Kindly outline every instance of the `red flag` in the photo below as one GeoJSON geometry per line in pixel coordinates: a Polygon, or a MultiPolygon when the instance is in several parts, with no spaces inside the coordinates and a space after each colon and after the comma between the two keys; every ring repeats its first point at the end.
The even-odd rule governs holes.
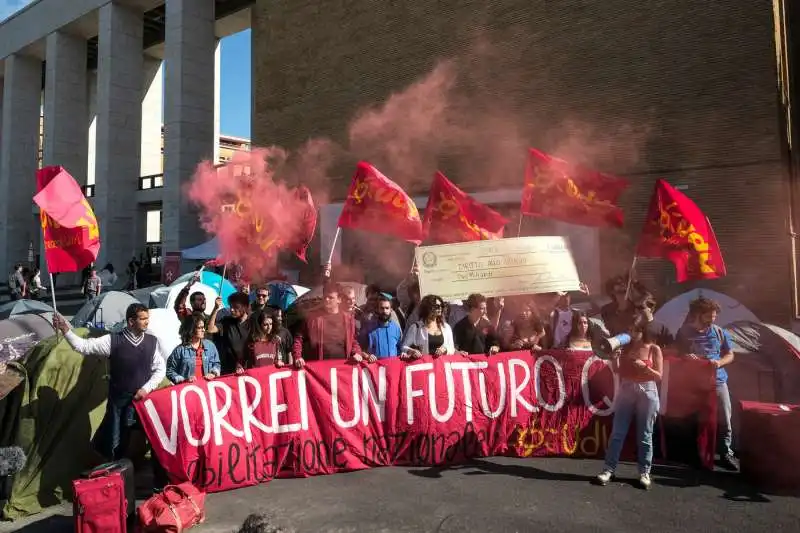
{"type": "Polygon", "coordinates": [[[92,209],[76,181],[64,168],[57,166],[48,166],[37,171],[37,194],[32,198],[40,209],[40,217],[45,245],[45,253],[48,269],[51,273],[79,271],[96,260],[100,247],[100,239],[97,221],[92,209]]]}
{"type": "Polygon", "coordinates": [[[637,248],[637,255],[641,257],[655,257],[668,259],[675,265],[677,281],[682,282],[689,280],[713,279],[725,276],[727,272],[718,242],[708,219],[694,202],[663,179],[659,179],[656,184],[637,248]]]}
{"type": "Polygon", "coordinates": [[[299,186],[294,192],[297,199],[307,204],[301,218],[301,224],[295,237],[295,241],[292,246],[292,249],[299,259],[307,263],[306,252],[308,247],[315,233],[317,221],[317,212],[310,190],[305,186],[299,186]]]}
{"type": "Polygon", "coordinates": [[[509,221],[489,207],[479,202],[461,190],[440,172],[436,172],[427,203],[423,224],[428,240],[433,243],[440,244],[478,240],[502,239],[504,227],[509,221]]]}
{"type": "Polygon", "coordinates": [[[521,207],[522,214],[531,216],[556,219],[575,224],[589,226],[610,226],[623,227],[623,210],[617,205],[619,197],[628,186],[627,180],[578,166],[571,165],[567,162],[535,149],[529,149],[521,207]]]}
{"type": "Polygon", "coordinates": [[[422,222],[417,208],[412,200],[399,186],[382,174],[368,162],[359,162],[348,192],[348,196],[339,219],[338,226],[342,228],[351,228],[394,236],[416,244],[422,243],[423,235],[422,222]]]}

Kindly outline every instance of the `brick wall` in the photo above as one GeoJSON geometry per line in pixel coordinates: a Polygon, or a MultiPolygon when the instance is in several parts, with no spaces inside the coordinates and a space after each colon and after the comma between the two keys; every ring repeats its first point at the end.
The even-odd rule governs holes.
{"type": "MultiPolygon", "coordinates": [[[[464,0],[410,3],[391,1],[275,2],[257,0],[253,16],[253,143],[296,147],[312,136],[327,136],[346,143],[348,125],[359,108],[377,104],[428,74],[440,57],[459,57],[458,96],[471,104],[464,118],[468,127],[481,132],[466,146],[442,152],[423,176],[429,176],[437,165],[466,190],[522,184],[520,156],[493,157],[504,150],[530,145],[572,156],[603,170],[630,176],[632,186],[624,199],[628,222],[624,231],[603,230],[603,275],[628,266],[654,181],[661,176],[685,189],[712,220],[728,264],[729,277],[703,285],[740,299],[764,319],[784,324],[791,318],[790,252],[786,224],[786,185],[777,94],[772,3],[766,0],[743,2],[652,1],[640,9],[626,0],[498,0],[487,2],[464,0]],[[474,116],[497,118],[496,122],[473,120],[474,116]],[[487,168],[487,160],[503,171],[487,168]]],[[[660,261],[643,261],[640,274],[658,285],[665,298],[690,286],[675,286],[672,266],[660,261]]],[[[352,158],[332,170],[331,198],[341,198],[349,181],[352,158]]],[[[425,189],[425,179],[404,179],[414,192],[425,189]]]]}

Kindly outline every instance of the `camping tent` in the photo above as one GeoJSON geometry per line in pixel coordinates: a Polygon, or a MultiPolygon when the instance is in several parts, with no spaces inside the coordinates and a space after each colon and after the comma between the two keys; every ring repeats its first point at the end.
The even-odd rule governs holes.
{"type": "Polygon", "coordinates": [[[99,326],[102,321],[104,329],[111,329],[115,326],[125,323],[125,316],[128,306],[135,303],[141,303],[133,296],[125,292],[115,291],[111,291],[106,293],[102,293],[98,296],[86,302],[78,311],[74,316],[71,322],[76,327],[85,327],[88,325],[99,326]]]}
{"type": "Polygon", "coordinates": [[[19,359],[38,342],[53,335],[55,331],[52,325],[52,315],[48,316],[34,314],[17,315],[0,321],[0,361],[5,362],[19,359]]]}
{"type": "Polygon", "coordinates": [[[160,308],[165,308],[171,288],[164,285],[156,285],[154,286],[128,291],[137,300],[151,309],[160,308]]]}
{"type": "MultiPolygon", "coordinates": [[[[103,358],[84,357],[73,351],[63,337],[54,335],[42,341],[25,357],[24,364],[27,380],[0,402],[0,446],[18,445],[28,457],[23,470],[15,476],[10,498],[3,509],[4,518],[13,519],[37,513],[44,507],[58,504],[68,498],[71,492],[71,482],[93,462],[90,441],[103,416],[107,391],[107,360],[103,358]]],[[[82,337],[87,335],[87,330],[76,330],[82,337]]]]}
{"type": "Polygon", "coordinates": [[[745,321],[731,323],[725,328],[734,344],[735,362],[726,368],[729,375],[731,392],[736,401],[745,400],[795,404],[800,403],[800,337],[784,329],[774,325],[745,321]]]}
{"type": "Polygon", "coordinates": [[[149,325],[146,332],[157,337],[161,351],[162,356],[166,359],[171,353],[180,343],[180,337],[179,333],[180,327],[180,321],[175,311],[171,308],[165,309],[150,309],[149,325]]]}
{"type": "Polygon", "coordinates": [[[38,314],[45,312],[53,313],[53,309],[51,306],[43,302],[37,300],[23,299],[22,299],[6,303],[0,306],[0,320],[6,319],[12,316],[31,313],[38,314]]]}
{"type": "Polygon", "coordinates": [[[219,246],[216,236],[210,240],[197,246],[185,249],[181,251],[182,258],[188,260],[207,260],[216,258],[219,254],[219,246]]]}
{"type": "Polygon", "coordinates": [[[655,314],[655,320],[664,324],[674,336],[683,324],[688,313],[689,305],[692,301],[700,297],[712,299],[720,305],[721,310],[717,318],[716,323],[723,327],[731,323],[739,321],[746,321],[760,323],[759,319],[746,307],[736,300],[724,294],[706,289],[693,289],[680,295],[665,303],[655,314]]]}
{"type": "MultiPolygon", "coordinates": [[[[293,285],[283,281],[272,281],[267,284],[269,288],[270,294],[268,305],[278,307],[285,311],[300,297],[309,292],[308,288],[298,285],[293,285]]],[[[251,297],[251,301],[255,298],[254,293],[251,297]]]]}

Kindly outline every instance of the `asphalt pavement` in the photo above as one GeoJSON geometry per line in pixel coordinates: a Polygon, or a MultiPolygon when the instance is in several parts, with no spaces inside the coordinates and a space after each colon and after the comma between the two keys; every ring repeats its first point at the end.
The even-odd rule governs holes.
{"type": "MultiPolygon", "coordinates": [[[[623,464],[618,471],[620,479],[603,488],[590,483],[602,466],[595,460],[490,458],[475,460],[467,465],[448,468],[384,468],[312,478],[277,480],[267,484],[207,496],[207,522],[192,530],[198,533],[235,532],[250,513],[265,513],[271,525],[283,531],[324,533],[365,532],[547,532],[551,531],[628,533],[701,531],[707,533],[722,531],[757,532],[800,531],[800,508],[797,497],[762,494],[744,482],[739,475],[725,472],[706,473],[680,467],[657,467],[653,475],[654,484],[649,493],[634,486],[636,467],[623,464]]],[[[22,522],[0,524],[0,532],[51,533],[73,530],[68,506],[61,506],[22,522]]]]}

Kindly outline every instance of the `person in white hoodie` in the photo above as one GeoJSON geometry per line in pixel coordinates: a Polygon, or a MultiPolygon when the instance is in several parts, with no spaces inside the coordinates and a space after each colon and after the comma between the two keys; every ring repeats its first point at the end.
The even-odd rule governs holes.
{"type": "Polygon", "coordinates": [[[427,295],[419,302],[419,320],[409,325],[403,340],[403,354],[401,358],[407,360],[414,360],[428,354],[434,357],[455,353],[455,348],[451,326],[444,320],[444,302],[440,297],[433,295],[427,295]]]}

